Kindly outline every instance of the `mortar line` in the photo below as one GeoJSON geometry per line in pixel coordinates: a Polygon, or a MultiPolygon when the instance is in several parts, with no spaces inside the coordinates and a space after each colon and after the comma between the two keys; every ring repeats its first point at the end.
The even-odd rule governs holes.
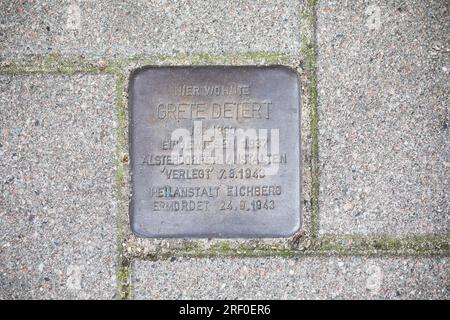
{"type": "Polygon", "coordinates": [[[246,253],[236,253],[232,251],[226,253],[220,252],[195,252],[197,253],[181,252],[177,253],[171,252],[155,255],[151,255],[144,257],[135,254],[132,258],[139,261],[162,261],[174,257],[180,257],[190,259],[230,258],[277,258],[291,258],[314,257],[318,258],[323,257],[335,258],[350,257],[379,258],[411,258],[409,257],[424,258],[437,257],[441,258],[450,257],[450,255],[446,253],[431,251],[421,253],[413,252],[403,252],[401,253],[389,251],[377,252],[365,252],[362,250],[354,250],[336,253],[324,250],[300,252],[290,251],[286,252],[282,251],[254,251],[246,253]]]}
{"type": "Polygon", "coordinates": [[[319,181],[319,150],[318,127],[318,109],[317,82],[316,63],[317,59],[316,40],[317,17],[316,10],[317,0],[307,0],[306,7],[306,13],[300,16],[307,21],[308,34],[303,38],[302,45],[303,54],[305,55],[307,84],[306,86],[308,93],[310,111],[311,152],[310,159],[311,163],[310,167],[311,173],[311,192],[310,199],[311,203],[310,234],[312,239],[319,239],[319,194],[320,190],[319,181]]]}
{"type": "Polygon", "coordinates": [[[250,64],[258,63],[265,64],[285,64],[289,61],[294,59],[293,55],[283,53],[271,52],[244,52],[240,53],[227,53],[214,55],[205,53],[181,54],[173,56],[165,55],[139,56],[117,59],[111,59],[103,60],[94,57],[90,58],[83,58],[76,56],[50,55],[40,56],[38,55],[25,58],[0,58],[0,74],[7,75],[65,74],[87,73],[92,74],[121,74],[126,71],[129,66],[133,64],[152,65],[175,65],[198,64],[223,64],[228,65],[249,63],[250,64]]]}
{"type": "Polygon", "coordinates": [[[340,235],[326,235],[317,239],[312,243],[310,248],[302,250],[296,250],[288,248],[282,246],[278,247],[271,245],[266,248],[262,247],[256,248],[238,244],[229,244],[224,247],[224,242],[220,242],[208,248],[192,248],[188,247],[166,250],[148,254],[143,256],[136,253],[132,254],[133,258],[144,260],[162,260],[172,256],[180,256],[197,258],[216,257],[262,257],[271,256],[290,257],[313,256],[357,256],[380,257],[390,256],[393,257],[409,257],[450,256],[450,236],[446,235],[418,235],[396,236],[371,236],[371,237],[356,235],[338,236],[340,235]]]}
{"type": "Polygon", "coordinates": [[[311,120],[312,142],[312,153],[311,157],[313,162],[311,167],[312,171],[312,186],[313,198],[312,209],[313,213],[312,220],[312,237],[315,238],[319,236],[319,225],[320,221],[319,202],[320,191],[319,172],[319,154],[318,119],[318,106],[317,83],[316,61],[317,57],[316,42],[316,24],[317,20],[316,13],[316,1],[314,0],[311,10],[312,10],[312,44],[311,42],[312,57],[311,84],[311,97],[311,120]]]}
{"type": "Polygon", "coordinates": [[[129,260],[124,253],[125,232],[126,214],[124,204],[123,185],[125,176],[124,167],[122,159],[124,153],[125,143],[125,113],[123,109],[123,76],[119,75],[117,82],[117,114],[116,145],[116,175],[115,179],[117,203],[116,232],[117,236],[116,242],[117,257],[116,292],[116,299],[131,299],[130,274],[129,260]]]}

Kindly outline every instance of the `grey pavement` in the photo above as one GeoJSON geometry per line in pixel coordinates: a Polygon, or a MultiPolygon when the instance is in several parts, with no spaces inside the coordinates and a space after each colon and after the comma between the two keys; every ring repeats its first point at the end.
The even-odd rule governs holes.
{"type": "Polygon", "coordinates": [[[447,1],[380,1],[370,7],[361,1],[319,1],[317,29],[318,53],[318,66],[320,173],[320,233],[343,234],[448,234],[450,206],[450,130],[448,126],[450,114],[449,68],[450,31],[449,6],[447,1]]]}
{"type": "Polygon", "coordinates": [[[113,76],[39,76],[0,77],[0,156],[2,160],[0,166],[0,298],[112,298],[115,294],[116,244],[116,211],[114,181],[115,173],[115,129],[116,125],[115,80],[113,76]]]}
{"type": "Polygon", "coordinates": [[[350,1],[318,0],[314,11],[313,1],[299,0],[238,1],[121,1],[99,0],[38,1],[0,0],[0,299],[112,299],[116,298],[155,299],[221,298],[354,299],[449,299],[450,193],[450,93],[449,89],[450,11],[448,0],[408,1],[350,1]],[[144,240],[131,237],[127,212],[127,159],[126,140],[127,86],[130,70],[148,60],[160,64],[186,64],[189,60],[202,64],[264,64],[279,60],[299,71],[302,82],[303,205],[306,223],[302,232],[289,239],[241,240],[144,240]],[[77,68],[85,59],[102,60],[106,68],[77,68]],[[322,243],[333,243],[339,250],[320,251],[322,243]],[[32,68],[41,59],[51,62],[44,68],[32,68]],[[67,57],[72,57],[70,69],[63,67],[67,57]],[[126,115],[117,112],[122,101],[126,115]],[[308,66],[315,66],[317,73],[308,73],[308,66]],[[118,79],[123,79],[123,90],[119,92],[118,79]],[[314,43],[318,52],[305,49],[314,43]],[[315,106],[318,113],[318,129],[315,125],[315,106]],[[388,254],[376,248],[392,249],[388,254]],[[317,221],[319,233],[313,230],[317,221]],[[313,153],[318,146],[318,159],[313,153]]]}

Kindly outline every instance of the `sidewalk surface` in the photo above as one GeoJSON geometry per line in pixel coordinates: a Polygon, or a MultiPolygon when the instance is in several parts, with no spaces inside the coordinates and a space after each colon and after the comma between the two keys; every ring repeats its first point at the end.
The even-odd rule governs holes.
{"type": "Polygon", "coordinates": [[[77,299],[240,298],[306,299],[329,298],[449,299],[450,245],[450,6],[447,0],[334,1],[330,0],[206,1],[146,1],[74,0],[22,1],[0,0],[0,299],[77,299]],[[302,166],[304,227],[289,239],[216,240],[144,240],[131,235],[128,218],[129,181],[128,164],[128,83],[130,72],[143,65],[287,65],[298,71],[302,82],[302,166]]]}

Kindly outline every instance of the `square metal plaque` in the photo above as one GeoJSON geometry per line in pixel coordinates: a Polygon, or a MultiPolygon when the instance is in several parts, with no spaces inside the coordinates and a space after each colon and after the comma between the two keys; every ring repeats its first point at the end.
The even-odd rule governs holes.
{"type": "Polygon", "coordinates": [[[295,233],[301,226],[300,86],[298,74],[292,69],[282,66],[257,67],[253,66],[200,66],[196,67],[145,67],[134,72],[131,79],[129,93],[130,121],[129,126],[132,193],[130,209],[132,231],[138,236],[157,238],[173,237],[180,238],[241,238],[286,237],[295,233]]]}

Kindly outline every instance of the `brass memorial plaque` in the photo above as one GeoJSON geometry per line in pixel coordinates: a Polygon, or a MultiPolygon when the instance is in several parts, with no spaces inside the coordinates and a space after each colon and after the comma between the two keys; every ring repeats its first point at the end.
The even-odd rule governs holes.
{"type": "Polygon", "coordinates": [[[300,85],[297,73],[292,69],[281,66],[260,67],[252,66],[200,66],[196,67],[148,67],[137,70],[132,76],[129,92],[130,132],[130,154],[132,185],[132,194],[130,208],[132,230],[137,236],[159,238],[169,237],[184,238],[240,238],[285,237],[294,234],[301,225],[300,85]]]}

